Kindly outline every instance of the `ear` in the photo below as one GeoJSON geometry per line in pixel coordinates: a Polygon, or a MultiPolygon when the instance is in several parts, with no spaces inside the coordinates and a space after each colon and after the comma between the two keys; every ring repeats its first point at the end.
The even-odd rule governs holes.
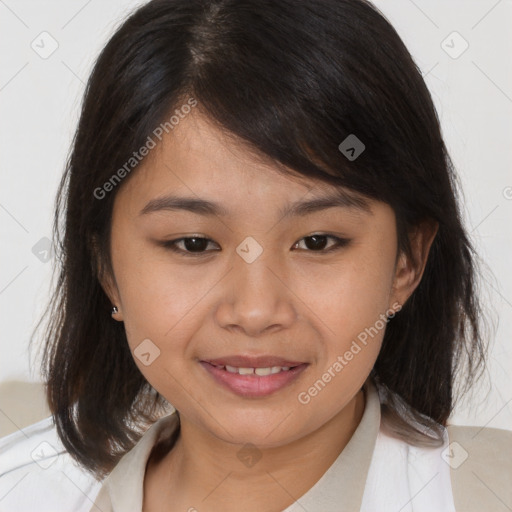
{"type": "Polygon", "coordinates": [[[96,236],[93,236],[91,240],[91,244],[93,256],[93,267],[95,271],[95,274],[103,290],[114,307],[114,305],[118,308],[118,312],[112,317],[116,320],[123,321],[122,311],[120,297],[115,277],[108,271],[101,257],[98,240],[96,236]]]}
{"type": "Polygon", "coordinates": [[[396,303],[403,305],[412,294],[420,282],[423,275],[432,243],[438,231],[439,225],[437,221],[431,220],[426,220],[417,225],[408,233],[410,248],[410,256],[401,251],[398,257],[397,263],[395,267],[395,273],[391,296],[391,304],[396,303]]]}

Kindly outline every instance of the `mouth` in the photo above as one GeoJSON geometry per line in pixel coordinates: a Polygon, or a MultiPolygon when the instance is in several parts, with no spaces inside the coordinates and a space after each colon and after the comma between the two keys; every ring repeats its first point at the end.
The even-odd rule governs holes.
{"type": "Polygon", "coordinates": [[[236,394],[247,398],[252,397],[264,397],[274,393],[291,384],[305,370],[309,363],[298,362],[275,357],[265,357],[253,358],[238,356],[228,358],[198,361],[201,365],[217,383],[236,394]]]}

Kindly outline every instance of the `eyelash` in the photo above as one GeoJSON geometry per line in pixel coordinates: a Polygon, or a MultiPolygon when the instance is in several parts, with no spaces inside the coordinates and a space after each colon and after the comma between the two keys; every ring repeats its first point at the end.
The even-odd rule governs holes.
{"type": "MultiPolygon", "coordinates": [[[[214,251],[207,251],[197,252],[189,251],[177,248],[177,243],[190,239],[196,239],[207,240],[214,243],[213,241],[204,237],[196,236],[189,236],[167,241],[162,241],[161,245],[167,249],[186,257],[200,257],[214,251]]],[[[304,237],[294,244],[295,245],[305,239],[315,237],[315,236],[322,237],[334,240],[336,243],[329,248],[316,251],[308,249],[302,249],[308,252],[323,254],[330,253],[345,247],[350,243],[351,239],[342,238],[332,235],[331,235],[317,233],[304,237]]]]}

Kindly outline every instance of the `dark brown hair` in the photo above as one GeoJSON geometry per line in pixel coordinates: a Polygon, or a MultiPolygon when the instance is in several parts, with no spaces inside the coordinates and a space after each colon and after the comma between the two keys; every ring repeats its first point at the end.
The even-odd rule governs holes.
{"type": "Polygon", "coordinates": [[[148,136],[190,97],[207,116],[262,155],[305,176],[316,178],[390,204],[396,215],[400,250],[409,252],[407,231],[427,218],[440,224],[421,282],[398,315],[390,321],[372,375],[385,399],[384,412],[396,434],[418,444],[438,442],[454,403],[454,381],[463,367],[466,390],[483,366],[485,352],[479,325],[480,310],[475,289],[475,255],[463,226],[458,208],[454,170],[441,135],[439,120],[422,75],[394,28],[374,6],[363,0],[152,0],[134,12],[117,30],[99,56],[87,85],[78,126],[57,198],[54,225],[54,237],[60,264],[48,315],[43,370],[49,402],[59,435],[70,454],[86,468],[100,477],[109,472],[165,406],[165,400],[149,384],[135,365],[122,323],[111,320],[110,303],[99,282],[100,273],[112,273],[109,246],[112,206],[117,193],[130,176],[99,199],[96,192],[146,143],[148,136]],[[366,145],[363,153],[351,162],[337,148],[352,133],[366,145]]]}

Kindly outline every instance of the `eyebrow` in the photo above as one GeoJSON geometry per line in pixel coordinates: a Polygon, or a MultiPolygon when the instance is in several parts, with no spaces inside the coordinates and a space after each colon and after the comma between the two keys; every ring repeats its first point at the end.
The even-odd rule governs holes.
{"type": "MultiPolygon", "coordinates": [[[[327,195],[307,200],[299,200],[279,210],[279,217],[303,216],[327,209],[344,207],[371,214],[371,210],[367,201],[361,197],[357,197],[342,190],[338,190],[327,195]]],[[[150,200],[138,214],[141,215],[162,211],[188,211],[199,215],[229,217],[231,212],[219,203],[199,198],[183,196],[167,195],[150,200]]]]}

